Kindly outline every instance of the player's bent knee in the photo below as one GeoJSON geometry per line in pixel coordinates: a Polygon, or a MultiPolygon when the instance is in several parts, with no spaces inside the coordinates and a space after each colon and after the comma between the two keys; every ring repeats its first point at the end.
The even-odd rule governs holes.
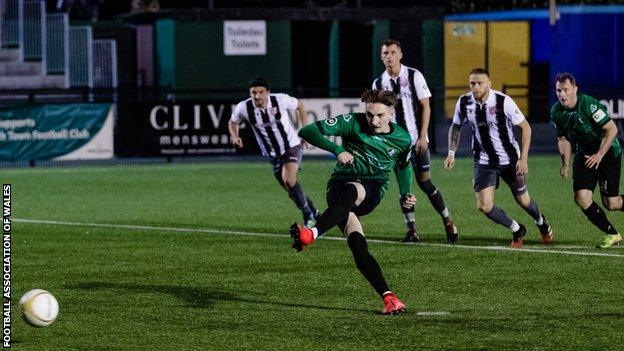
{"type": "Polygon", "coordinates": [[[574,199],[577,205],[584,209],[590,206],[593,201],[594,200],[590,197],[582,195],[575,195],[574,199]]]}
{"type": "Polygon", "coordinates": [[[344,185],[349,186],[351,186],[356,190],[357,196],[355,203],[356,207],[357,206],[365,199],[366,193],[364,187],[361,183],[353,182],[348,182],[344,185]]]}
{"type": "Polygon", "coordinates": [[[517,196],[515,198],[518,204],[522,206],[523,208],[527,208],[529,205],[531,201],[530,197],[527,195],[528,196],[524,196],[525,194],[517,196]]]}
{"type": "Polygon", "coordinates": [[[352,212],[350,212],[345,226],[343,232],[344,235],[348,237],[349,233],[356,232],[363,233],[363,229],[361,225],[361,223],[356,215],[352,212]]]}
{"type": "Polygon", "coordinates": [[[493,205],[491,204],[480,204],[478,205],[479,211],[480,211],[485,214],[486,214],[492,211],[493,207],[493,205]]]}
{"type": "Polygon", "coordinates": [[[603,198],[602,201],[603,206],[608,210],[613,211],[617,211],[622,209],[622,205],[621,201],[619,197],[615,197],[613,198],[603,198]]]}
{"type": "Polygon", "coordinates": [[[297,182],[297,178],[296,176],[286,175],[287,176],[283,176],[282,180],[285,185],[289,187],[290,187],[294,186],[297,182]]]}
{"type": "Polygon", "coordinates": [[[431,177],[430,178],[430,174],[427,170],[427,172],[417,172],[416,179],[419,184],[422,183],[429,181],[430,181],[431,177]]]}
{"type": "Polygon", "coordinates": [[[436,190],[437,190],[435,186],[432,183],[430,179],[426,179],[428,180],[422,181],[418,180],[417,183],[421,190],[428,195],[433,195],[436,190]]]}

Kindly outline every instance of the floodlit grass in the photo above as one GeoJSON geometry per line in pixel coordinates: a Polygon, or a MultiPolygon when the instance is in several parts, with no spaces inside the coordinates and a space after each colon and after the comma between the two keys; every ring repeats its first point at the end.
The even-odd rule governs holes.
{"type": "MultiPolygon", "coordinates": [[[[13,348],[24,350],[295,350],[484,349],[592,350],[623,349],[624,309],[622,302],[624,250],[594,250],[601,236],[572,201],[571,181],[558,178],[558,156],[532,156],[527,188],[552,223],[557,243],[546,248],[538,243],[539,234],[530,217],[516,205],[504,183],[496,194],[496,203],[530,230],[525,247],[546,252],[495,250],[491,247],[507,247],[511,239],[509,231],[492,223],[477,210],[471,186],[472,165],[469,159],[459,159],[454,172],[443,171],[441,158],[432,160],[433,182],[440,188],[460,231],[460,246],[444,245],[443,224],[421,191],[417,190],[417,228],[425,244],[399,244],[405,228],[398,206],[396,183],[374,213],[362,219],[371,250],[380,264],[391,287],[408,306],[406,315],[381,317],[382,302],[358,272],[344,240],[320,240],[302,254],[295,253],[286,234],[289,224],[301,216],[274,180],[268,162],[147,165],[62,168],[8,169],[0,171],[3,182],[12,184],[13,204],[12,266],[13,348]],[[58,298],[61,308],[59,319],[49,328],[31,328],[18,319],[18,296],[33,288],[47,289],[58,298]],[[42,220],[74,223],[44,224],[32,220],[42,220]],[[591,256],[607,252],[613,256],[591,256]],[[418,312],[446,312],[430,315],[418,312]]],[[[325,183],[333,166],[333,161],[305,161],[300,176],[305,191],[324,209],[325,183]]],[[[624,228],[622,212],[607,214],[617,228],[624,228]]],[[[339,239],[336,229],[327,236],[339,239]]]]}

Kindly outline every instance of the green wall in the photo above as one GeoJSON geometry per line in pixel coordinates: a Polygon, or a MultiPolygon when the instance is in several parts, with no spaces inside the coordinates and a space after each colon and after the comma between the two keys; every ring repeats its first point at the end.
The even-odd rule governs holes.
{"type": "Polygon", "coordinates": [[[164,19],[156,22],[155,30],[156,44],[156,76],[159,86],[164,87],[171,87],[175,86],[175,35],[175,22],[171,19],[164,19]]]}
{"type": "Polygon", "coordinates": [[[432,106],[433,108],[432,114],[432,119],[439,121],[445,120],[444,103],[445,94],[444,89],[444,29],[442,20],[428,20],[423,23],[423,44],[422,48],[423,64],[423,73],[426,78],[429,87],[433,96],[432,106]]]}
{"type": "Polygon", "coordinates": [[[381,60],[380,51],[381,53],[380,46],[381,42],[390,37],[390,28],[389,21],[385,20],[379,20],[375,22],[375,25],[372,38],[372,75],[371,80],[378,78],[381,73],[385,70],[385,66],[381,60]]]}
{"type": "Polygon", "coordinates": [[[160,86],[168,86],[181,90],[192,89],[215,90],[240,96],[240,89],[246,95],[247,83],[251,78],[259,76],[264,77],[270,81],[273,87],[280,90],[292,88],[291,57],[291,30],[289,21],[267,21],[267,54],[263,56],[225,56],[223,52],[223,21],[193,22],[159,20],[156,27],[158,66],[158,74],[160,86]]]}

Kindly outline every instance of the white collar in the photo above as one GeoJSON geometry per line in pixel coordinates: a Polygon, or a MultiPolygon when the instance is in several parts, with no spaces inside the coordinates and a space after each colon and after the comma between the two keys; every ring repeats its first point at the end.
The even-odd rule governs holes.
{"type": "MultiPolygon", "coordinates": [[[[404,66],[401,62],[400,67],[400,71],[397,77],[404,77],[405,73],[407,70],[406,66],[404,66]]],[[[386,69],[385,71],[384,69],[384,77],[385,75],[388,79],[392,79],[392,78],[386,69]]]]}
{"type": "Polygon", "coordinates": [[[489,90],[488,97],[483,103],[479,103],[474,96],[474,93],[471,92],[470,95],[473,102],[479,104],[483,105],[484,104],[488,106],[493,106],[495,102],[495,90],[491,88],[489,90]]]}

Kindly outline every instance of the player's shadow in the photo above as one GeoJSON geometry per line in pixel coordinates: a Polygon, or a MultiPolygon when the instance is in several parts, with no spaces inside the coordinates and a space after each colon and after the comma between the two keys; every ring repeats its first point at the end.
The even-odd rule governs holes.
{"type": "Polygon", "coordinates": [[[324,310],[358,311],[368,313],[379,313],[376,311],[359,308],[347,308],[297,303],[292,303],[281,301],[279,302],[254,298],[246,298],[237,296],[233,294],[214,287],[198,287],[174,285],[162,285],[127,283],[120,283],[97,281],[75,284],[72,288],[88,291],[99,290],[109,290],[138,293],[167,294],[184,301],[187,303],[186,307],[193,308],[212,308],[215,302],[224,301],[250,303],[254,304],[275,305],[279,307],[294,307],[324,310]]]}

